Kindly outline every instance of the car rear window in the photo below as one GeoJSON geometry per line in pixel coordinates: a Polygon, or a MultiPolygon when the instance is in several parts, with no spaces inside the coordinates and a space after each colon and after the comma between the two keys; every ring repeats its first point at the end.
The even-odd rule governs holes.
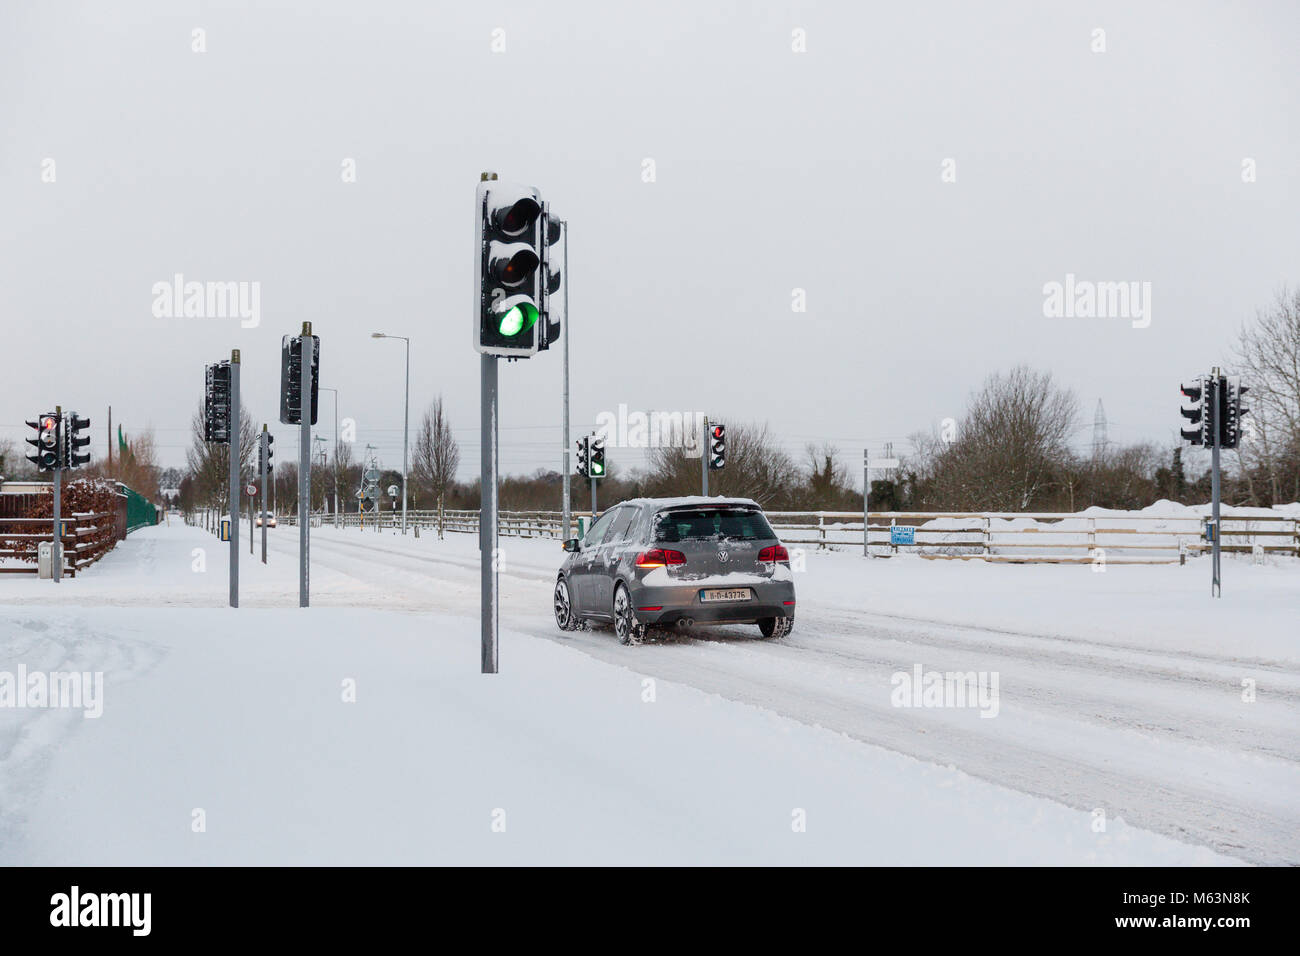
{"type": "Polygon", "coordinates": [[[753,509],[735,508],[701,508],[697,509],[683,509],[661,512],[655,517],[654,538],[655,542],[670,542],[697,539],[706,539],[720,536],[736,540],[749,540],[772,539],[776,537],[762,512],[753,509]]]}

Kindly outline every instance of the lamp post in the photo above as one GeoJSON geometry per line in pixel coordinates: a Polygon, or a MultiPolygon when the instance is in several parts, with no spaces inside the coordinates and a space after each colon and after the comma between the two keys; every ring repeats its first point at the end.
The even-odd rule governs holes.
{"type": "Polygon", "coordinates": [[[334,393],[334,421],[335,427],[334,450],[334,463],[333,467],[334,479],[334,492],[335,526],[339,526],[340,519],[339,515],[340,501],[338,488],[339,482],[338,448],[339,438],[338,397],[338,388],[318,387],[318,391],[328,391],[334,393]]]}
{"type": "MultiPolygon", "coordinates": [[[[324,447],[328,440],[323,437],[317,435],[312,438],[313,443],[320,443],[316,446],[316,451],[313,455],[320,454],[320,466],[322,470],[322,484],[324,480],[324,471],[327,467],[327,453],[324,447]]],[[[328,511],[328,491],[324,486],[322,489],[322,512],[328,511]]]]}
{"type": "Polygon", "coordinates": [[[404,413],[403,446],[402,495],[403,502],[402,515],[402,534],[405,535],[407,530],[407,487],[408,453],[409,409],[409,349],[410,341],[409,337],[391,335],[380,332],[373,332],[371,338],[380,339],[386,338],[393,339],[399,339],[405,342],[406,348],[406,379],[404,413]]]}

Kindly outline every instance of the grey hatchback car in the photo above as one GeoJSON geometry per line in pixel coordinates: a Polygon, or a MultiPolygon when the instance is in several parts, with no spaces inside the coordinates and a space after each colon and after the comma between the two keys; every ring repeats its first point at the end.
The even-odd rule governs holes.
{"type": "Polygon", "coordinates": [[[565,540],[566,557],[560,569],[554,592],[554,611],[558,627],[573,631],[587,621],[612,624],[622,644],[639,644],[651,627],[688,627],[694,624],[757,624],[763,637],[783,637],[793,629],[795,594],[788,553],[770,526],[760,506],[751,499],[688,497],[669,499],[633,499],[604,511],[582,538],[565,540]]]}

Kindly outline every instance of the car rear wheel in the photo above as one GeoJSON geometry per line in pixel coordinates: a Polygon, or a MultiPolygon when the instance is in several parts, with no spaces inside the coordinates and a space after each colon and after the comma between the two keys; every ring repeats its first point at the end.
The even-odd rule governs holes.
{"type": "Polygon", "coordinates": [[[641,644],[645,637],[647,626],[636,619],[632,604],[627,588],[621,582],[616,588],[614,599],[614,608],[615,630],[620,642],[625,645],[641,644]]]}
{"type": "Polygon", "coordinates": [[[554,594],[554,609],[557,626],[563,631],[569,631],[576,630],[578,625],[572,606],[569,590],[565,578],[558,578],[554,594]]]}
{"type": "Polygon", "coordinates": [[[793,627],[793,617],[773,617],[762,619],[758,622],[762,638],[783,638],[791,632],[793,627]]]}

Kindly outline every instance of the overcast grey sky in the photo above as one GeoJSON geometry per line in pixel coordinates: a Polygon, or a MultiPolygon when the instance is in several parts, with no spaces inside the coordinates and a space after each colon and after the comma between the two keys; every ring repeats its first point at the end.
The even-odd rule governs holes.
{"type": "MultiPolygon", "coordinates": [[[[393,467],[401,464],[402,345],[368,338],[377,329],[412,337],[412,418],[441,391],[461,440],[464,478],[477,471],[478,357],[470,345],[472,195],[481,169],[537,187],[570,224],[574,434],[620,403],[766,422],[794,450],[811,440],[833,439],[848,460],[958,414],[984,375],[1022,361],[1051,370],[1080,396],[1087,444],[1096,399],[1104,398],[1112,440],[1174,439],[1180,378],[1227,357],[1233,331],[1284,284],[1300,283],[1300,8],[1294,3],[757,3],[660,0],[654,4],[562,3],[6,2],[0,5],[0,310],[7,353],[0,392],[0,435],[24,438],[23,419],[59,403],[93,417],[96,457],[103,455],[106,406],[131,434],[154,427],[165,464],[181,464],[205,364],[242,349],[245,398],[258,422],[277,419],[279,337],[311,319],[322,338],[323,383],[340,388],[340,411],[393,467]],[[188,279],[260,282],[260,326],[244,329],[237,319],[154,318],[152,285],[179,272],[188,279]],[[1045,318],[1043,285],[1072,275],[1091,281],[1152,283],[1148,328],[1121,318],[1045,318]],[[806,289],[807,312],[792,312],[793,289],[806,289]],[[206,52],[193,52],[193,29],[205,30],[206,52]],[[346,158],[355,160],[356,182],[342,181],[346,158]],[[955,160],[955,182],[943,182],[944,160],[955,160]],[[1255,182],[1243,182],[1243,160],[1254,160],[1255,182]]],[[[511,473],[559,464],[561,354],[502,367],[502,462],[511,473]]],[[[286,459],[291,429],[273,424],[286,459]]]]}

